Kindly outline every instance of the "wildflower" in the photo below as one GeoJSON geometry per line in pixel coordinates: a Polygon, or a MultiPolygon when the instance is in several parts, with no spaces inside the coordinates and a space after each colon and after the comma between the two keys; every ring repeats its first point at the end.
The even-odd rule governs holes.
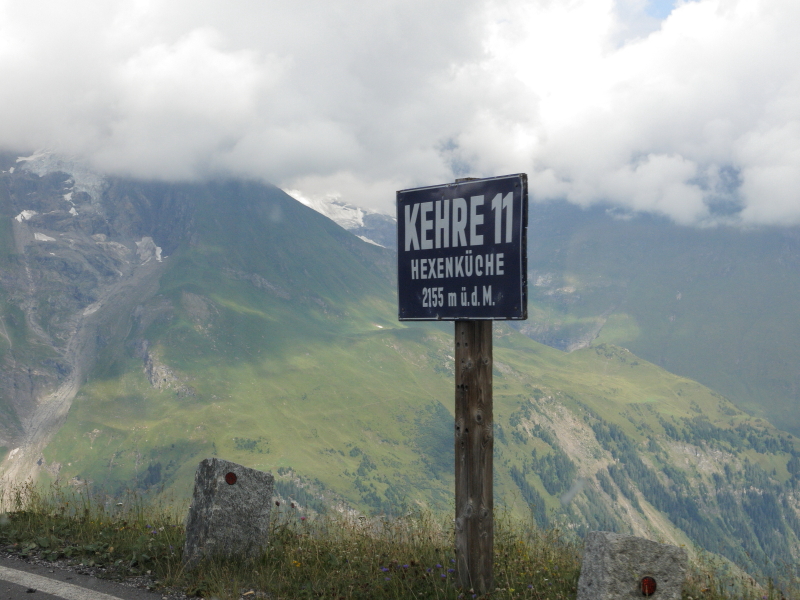
{"type": "Polygon", "coordinates": [[[451,568],[446,571],[449,573],[453,573],[455,570],[451,568]]]}
{"type": "Polygon", "coordinates": [[[391,577],[385,577],[386,582],[387,581],[390,581],[391,579],[391,577]]]}
{"type": "Polygon", "coordinates": [[[451,563],[455,563],[456,562],[455,559],[452,558],[450,559],[451,563]]]}
{"type": "Polygon", "coordinates": [[[381,567],[381,571],[383,572],[387,572],[390,570],[386,567],[381,567]]]}
{"type": "Polygon", "coordinates": [[[403,569],[408,569],[409,567],[409,565],[405,564],[404,566],[403,564],[403,569]]]}
{"type": "Polygon", "coordinates": [[[442,575],[441,573],[441,578],[443,578],[443,579],[447,577],[447,575],[443,573],[442,575]]]}
{"type": "Polygon", "coordinates": [[[442,565],[437,563],[436,565],[436,569],[437,568],[441,569],[442,567],[442,565]]]}
{"type": "Polygon", "coordinates": [[[304,516],[300,518],[301,521],[305,521],[306,519],[306,517],[304,516]]]}

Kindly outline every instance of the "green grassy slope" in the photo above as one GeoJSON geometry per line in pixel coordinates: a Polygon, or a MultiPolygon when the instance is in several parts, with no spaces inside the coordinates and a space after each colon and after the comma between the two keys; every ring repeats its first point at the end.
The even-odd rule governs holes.
{"type": "MultiPolygon", "coordinates": [[[[214,184],[197,189],[193,232],[169,256],[158,294],[135,310],[124,346],[106,350],[73,404],[67,422],[46,451],[45,459],[65,480],[86,481],[114,492],[129,487],[160,488],[186,499],[195,467],[201,458],[214,455],[276,473],[278,492],[312,506],[339,500],[366,512],[397,512],[418,504],[450,511],[453,491],[453,325],[408,326],[397,323],[391,275],[392,254],[359,240],[274,189],[252,184],[214,184]]],[[[560,524],[579,532],[597,528],[638,533],[678,543],[696,544],[724,555],[753,572],[772,569],[799,549],[800,521],[795,495],[800,475],[798,440],[743,412],[705,386],[670,373],[617,346],[603,344],[568,354],[535,342],[503,324],[495,324],[495,488],[499,504],[518,514],[530,511],[541,525],[560,524]]]]}
{"type": "Polygon", "coordinates": [[[613,218],[600,209],[585,211],[561,204],[537,205],[531,211],[529,266],[532,270],[531,319],[527,331],[536,339],[561,348],[578,339],[591,339],[599,329],[599,341],[619,344],[670,371],[695,379],[722,393],[747,410],[767,418],[784,430],[800,434],[800,376],[795,366],[800,359],[800,323],[795,315],[800,289],[800,236],[796,229],[771,228],[746,231],[726,228],[700,229],[681,227],[649,216],[623,220],[613,218]]]}

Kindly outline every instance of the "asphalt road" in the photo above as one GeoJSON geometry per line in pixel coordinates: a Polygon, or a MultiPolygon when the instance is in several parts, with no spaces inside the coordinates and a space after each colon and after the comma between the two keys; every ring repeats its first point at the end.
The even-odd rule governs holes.
{"type": "Polygon", "coordinates": [[[44,565],[31,564],[21,560],[0,557],[0,600],[162,600],[162,595],[122,584],[44,565]]]}

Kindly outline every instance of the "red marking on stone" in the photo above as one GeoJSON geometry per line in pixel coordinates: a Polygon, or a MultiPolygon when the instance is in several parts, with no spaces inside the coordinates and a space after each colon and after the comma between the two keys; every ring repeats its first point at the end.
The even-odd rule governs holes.
{"type": "Polygon", "coordinates": [[[656,582],[654,578],[649,576],[645,576],[641,581],[641,590],[643,596],[652,596],[656,591],[656,582]]]}
{"type": "Polygon", "coordinates": [[[237,482],[237,478],[236,474],[232,472],[228,472],[225,476],[225,480],[229,485],[233,485],[237,482]]]}

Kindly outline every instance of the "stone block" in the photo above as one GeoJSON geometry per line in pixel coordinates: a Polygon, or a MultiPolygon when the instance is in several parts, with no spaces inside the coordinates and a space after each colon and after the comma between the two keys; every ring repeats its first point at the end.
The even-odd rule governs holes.
{"type": "Polygon", "coordinates": [[[577,600],[621,600],[648,597],[654,600],[680,600],[688,562],[688,554],[685,548],[663,544],[637,537],[606,532],[594,531],[586,535],[583,562],[578,584],[577,600]]]}
{"type": "Polygon", "coordinates": [[[200,462],[196,471],[193,497],[186,521],[186,539],[183,559],[185,564],[192,565],[202,558],[229,557],[255,558],[267,547],[274,480],[272,474],[245,467],[235,463],[211,457],[200,462]]]}

